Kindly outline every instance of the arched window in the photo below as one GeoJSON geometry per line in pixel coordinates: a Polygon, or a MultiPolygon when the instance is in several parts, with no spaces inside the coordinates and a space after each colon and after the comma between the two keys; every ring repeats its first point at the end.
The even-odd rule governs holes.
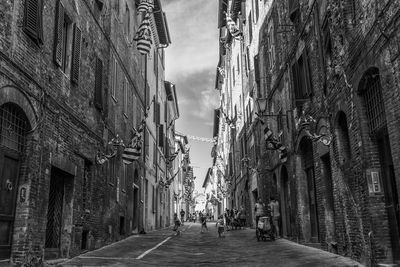
{"type": "Polygon", "coordinates": [[[370,68],[364,75],[360,83],[360,93],[364,100],[370,131],[371,134],[375,134],[386,126],[386,120],[382,90],[380,80],[379,70],[376,68],[370,68]]]}
{"type": "Polygon", "coordinates": [[[24,150],[26,142],[26,135],[29,129],[29,124],[26,116],[23,111],[18,105],[11,103],[6,103],[0,107],[0,145],[8,148],[17,152],[22,153],[24,150]]]}

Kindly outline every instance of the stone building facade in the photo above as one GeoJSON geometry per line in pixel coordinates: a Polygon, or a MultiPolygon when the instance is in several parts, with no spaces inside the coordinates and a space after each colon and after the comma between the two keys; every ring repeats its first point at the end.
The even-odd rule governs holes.
{"type": "Polygon", "coordinates": [[[267,102],[266,111],[258,113],[274,135],[288,150],[287,160],[283,163],[277,150],[267,150],[263,134],[264,126],[259,128],[258,141],[260,148],[256,157],[258,164],[251,164],[258,173],[258,193],[266,201],[271,196],[276,196],[281,204],[280,234],[297,241],[350,257],[371,266],[381,263],[398,263],[400,252],[399,228],[400,224],[399,193],[398,134],[398,111],[395,104],[398,100],[399,63],[398,28],[400,10],[398,1],[366,1],[360,0],[316,1],[290,0],[286,1],[259,1],[266,15],[259,23],[259,44],[255,53],[258,63],[254,101],[263,100],[267,102]],[[304,124],[304,119],[309,119],[309,123],[304,124]]]}
{"type": "MultiPolygon", "coordinates": [[[[151,227],[145,225],[146,197],[151,193],[144,186],[149,176],[145,169],[151,159],[144,157],[130,165],[123,164],[121,157],[124,148],[117,143],[128,143],[132,136],[132,131],[138,128],[147,108],[151,106],[150,86],[145,84],[147,75],[145,58],[138,53],[133,37],[142,19],[136,10],[138,1],[45,1],[3,1],[0,5],[1,14],[0,51],[0,167],[1,180],[0,191],[0,259],[14,263],[38,263],[44,259],[72,257],[85,251],[95,249],[151,227]]],[[[153,26],[153,35],[164,48],[170,43],[165,15],[161,10],[160,1],[155,1],[157,12],[152,16],[153,26]]],[[[163,65],[164,51],[154,46],[152,50],[161,59],[158,64],[163,65]]],[[[164,80],[162,68],[156,75],[164,80]]],[[[170,214],[166,211],[163,218],[170,218],[170,214]]],[[[146,155],[147,147],[142,154],[146,155]]]]}

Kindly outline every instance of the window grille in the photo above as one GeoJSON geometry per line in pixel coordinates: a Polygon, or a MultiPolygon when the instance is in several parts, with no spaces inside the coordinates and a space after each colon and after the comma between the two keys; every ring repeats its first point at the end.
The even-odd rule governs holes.
{"type": "Polygon", "coordinates": [[[371,135],[374,134],[379,130],[386,126],[386,118],[385,114],[383,98],[382,93],[380,82],[379,74],[373,74],[366,78],[368,79],[366,87],[363,93],[369,125],[371,135]]]}
{"type": "Polygon", "coordinates": [[[0,107],[0,145],[8,148],[17,152],[22,153],[26,144],[26,136],[28,128],[27,120],[22,110],[16,105],[8,103],[0,107]]]}

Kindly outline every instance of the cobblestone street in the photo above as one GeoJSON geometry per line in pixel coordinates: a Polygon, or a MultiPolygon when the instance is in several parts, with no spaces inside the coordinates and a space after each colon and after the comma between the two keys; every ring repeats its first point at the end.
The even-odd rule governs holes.
{"type": "Polygon", "coordinates": [[[133,236],[114,244],[95,251],[90,252],[65,262],[62,266],[70,267],[75,266],[192,266],[309,266],[361,266],[355,261],[317,249],[304,246],[284,239],[280,239],[274,242],[257,242],[253,229],[236,230],[226,232],[226,237],[218,239],[214,222],[208,224],[209,232],[200,233],[200,223],[186,223],[182,228],[182,236],[177,236],[169,229],[151,232],[145,235],[133,236]]]}

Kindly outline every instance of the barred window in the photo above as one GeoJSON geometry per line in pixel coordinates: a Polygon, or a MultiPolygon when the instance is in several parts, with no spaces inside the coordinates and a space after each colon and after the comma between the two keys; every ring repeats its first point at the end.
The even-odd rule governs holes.
{"type": "Polygon", "coordinates": [[[372,73],[368,73],[364,78],[364,82],[365,86],[361,93],[364,99],[369,125],[370,130],[371,134],[376,134],[376,132],[386,126],[386,119],[382,92],[379,73],[375,68],[372,73]]]}

